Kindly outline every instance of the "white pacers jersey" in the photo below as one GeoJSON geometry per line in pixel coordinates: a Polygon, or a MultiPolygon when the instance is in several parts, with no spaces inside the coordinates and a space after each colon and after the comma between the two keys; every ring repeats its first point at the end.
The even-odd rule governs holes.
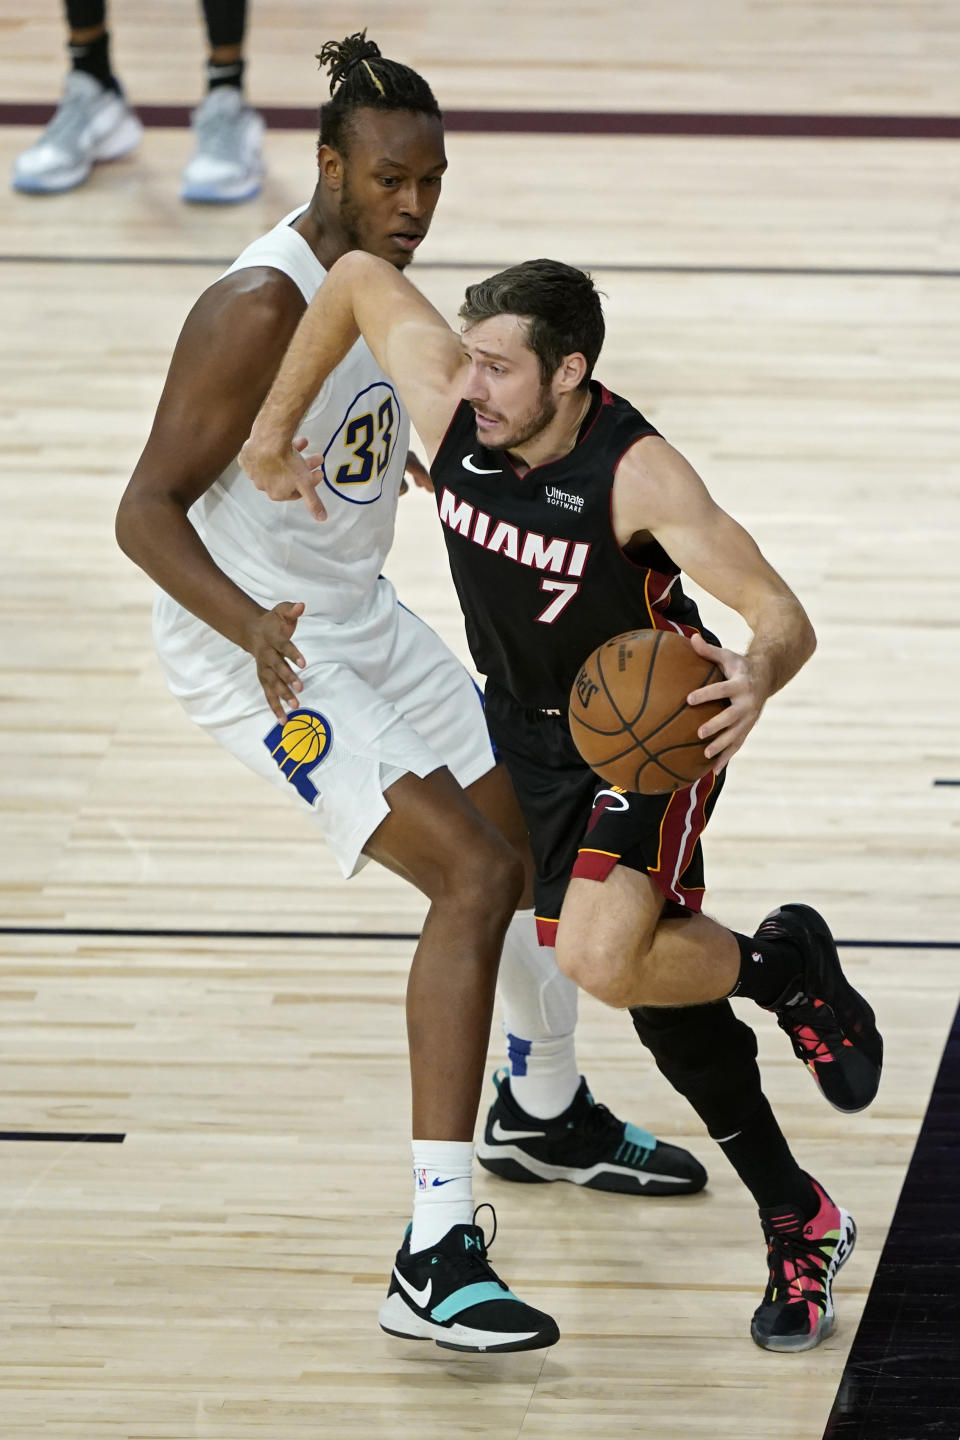
{"type": "MultiPolygon", "coordinates": [[[[323,831],[346,876],[364,864],[366,841],[391,811],[384,792],[406,773],[425,778],[444,765],[465,789],[495,765],[479,693],[467,672],[432,630],[399,604],[391,584],[379,574],[393,537],[396,505],[407,452],[409,427],[393,386],[360,340],[327,380],[300,427],[313,452],[326,457],[322,497],[330,519],[317,523],[300,501],[276,503],[263,496],[234,461],[190,510],[190,518],[217,565],[266,609],[284,600],[306,602],[293,639],[306,660],[296,707],[279,724],[265,698],[252,657],[160,590],[154,606],[154,636],[168,686],[195,722],[253,771],[285,791],[323,831]]],[[[292,277],[308,304],[325,276],[324,269],[291,223],[301,209],[249,246],[229,270],[268,265],[292,277]]]]}
{"type": "MultiPolygon", "coordinates": [[[[327,379],[297,430],[309,440],[308,453],[323,455],[325,479],[319,490],[329,519],[317,523],[301,502],[276,503],[258,490],[235,459],[190,510],[190,518],[217,565],[259,603],[269,609],[282,600],[304,601],[307,615],[342,622],[366,607],[393,540],[396,506],[408,450],[409,422],[393,386],[361,338],[327,379]]],[[[305,210],[302,206],[246,248],[225,274],[264,265],[289,275],[309,303],[327,274],[304,239],[290,224],[305,210]]]]}

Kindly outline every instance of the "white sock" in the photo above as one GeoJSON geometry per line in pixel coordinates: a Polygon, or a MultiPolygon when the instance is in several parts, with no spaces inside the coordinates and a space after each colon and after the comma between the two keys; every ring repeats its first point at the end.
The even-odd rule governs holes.
{"type": "Polygon", "coordinates": [[[559,971],[553,949],[538,944],[533,910],[517,911],[509,924],[500,960],[499,989],[503,1011],[503,1027],[507,1036],[511,1091],[519,1106],[530,1115],[545,1119],[555,1117],[568,1108],[581,1082],[576,1058],[574,1032],[577,1017],[578,993],[576,985],[559,971]]]}
{"type": "Polygon", "coordinates": [[[414,1252],[434,1247],[455,1224],[472,1224],[473,1210],[472,1174],[474,1147],[472,1142],[428,1141],[414,1139],[412,1143],[414,1186],[413,1215],[410,1249],[414,1252]]]}

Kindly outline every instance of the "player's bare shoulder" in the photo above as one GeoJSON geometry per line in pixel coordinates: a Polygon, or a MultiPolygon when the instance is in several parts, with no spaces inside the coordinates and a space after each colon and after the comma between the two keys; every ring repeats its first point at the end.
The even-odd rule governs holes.
{"type": "Polygon", "coordinates": [[[260,349],[257,362],[260,367],[274,350],[278,350],[277,364],[304,311],[305,302],[299,287],[290,276],[270,265],[244,267],[226,274],[209,286],[200,296],[187,317],[182,337],[217,348],[238,345],[260,349]]]}
{"type": "Polygon", "coordinates": [[[245,268],[224,276],[206,289],[188,314],[175,347],[151,432],[128,489],[134,492],[173,494],[189,508],[238,453],[306,305],[293,280],[270,266],[245,268]]]}
{"type": "Polygon", "coordinates": [[[687,460],[659,434],[648,434],[637,439],[620,459],[615,474],[611,500],[611,510],[614,530],[620,545],[626,545],[637,533],[653,532],[662,524],[671,520],[689,504],[694,491],[703,489],[702,481],[687,460]]]}

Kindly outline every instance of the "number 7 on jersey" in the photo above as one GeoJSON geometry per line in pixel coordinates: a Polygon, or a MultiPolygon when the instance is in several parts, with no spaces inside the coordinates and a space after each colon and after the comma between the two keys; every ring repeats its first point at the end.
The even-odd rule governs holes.
{"type": "Polygon", "coordinates": [[[554,580],[543,578],[540,584],[541,590],[547,592],[557,592],[554,597],[535,619],[540,623],[551,624],[555,621],[566,606],[574,597],[580,588],[579,583],[554,580]]]}

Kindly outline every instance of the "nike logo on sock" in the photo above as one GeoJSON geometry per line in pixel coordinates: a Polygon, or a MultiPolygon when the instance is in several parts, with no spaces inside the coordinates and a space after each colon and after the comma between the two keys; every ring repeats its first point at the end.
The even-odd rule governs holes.
{"type": "Polygon", "coordinates": [[[492,1125],[491,1135],[494,1140],[507,1142],[522,1138],[540,1138],[545,1136],[546,1132],[542,1130],[505,1130],[497,1118],[492,1125]]]}
{"type": "Polygon", "coordinates": [[[459,1177],[455,1176],[447,1179],[440,1179],[439,1177],[435,1177],[432,1182],[433,1188],[451,1183],[459,1177]]]}
{"type": "Polygon", "coordinates": [[[428,1306],[432,1291],[432,1278],[428,1280],[422,1290],[418,1290],[410,1284],[394,1265],[394,1276],[402,1288],[417,1306],[424,1309],[428,1306]]]}

